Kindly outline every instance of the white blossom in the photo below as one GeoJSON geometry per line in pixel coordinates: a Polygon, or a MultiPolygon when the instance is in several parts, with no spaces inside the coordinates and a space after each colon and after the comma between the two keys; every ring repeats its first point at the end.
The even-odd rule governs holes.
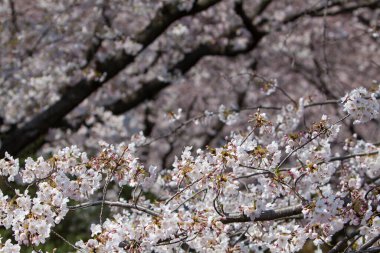
{"type": "Polygon", "coordinates": [[[345,95],[341,100],[343,104],[343,110],[351,115],[355,120],[353,124],[364,123],[374,118],[378,117],[379,113],[379,104],[376,98],[374,93],[369,93],[366,88],[361,87],[351,91],[351,92],[345,95]]]}

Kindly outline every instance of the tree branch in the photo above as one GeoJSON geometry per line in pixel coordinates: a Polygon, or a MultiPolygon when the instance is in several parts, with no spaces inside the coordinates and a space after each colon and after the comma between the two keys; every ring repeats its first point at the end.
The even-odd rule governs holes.
{"type": "Polygon", "coordinates": [[[327,5],[325,4],[318,5],[290,15],[285,18],[282,23],[286,24],[295,21],[300,18],[304,16],[318,17],[322,17],[325,15],[330,16],[334,16],[340,14],[351,12],[357,9],[362,8],[373,8],[380,7],[380,3],[378,0],[368,1],[359,1],[353,0],[355,1],[337,0],[332,0],[334,1],[329,1],[327,5]],[[325,14],[324,11],[327,8],[331,8],[341,6],[341,8],[334,10],[328,10],[325,14]],[[343,5],[348,2],[354,4],[346,6],[343,5]]]}
{"type": "MultiPolygon", "coordinates": [[[[6,151],[12,155],[16,155],[28,145],[36,140],[47,132],[49,128],[61,121],[64,117],[100,87],[115,76],[135,60],[136,55],[127,54],[123,49],[113,55],[111,55],[102,62],[97,62],[96,67],[96,71],[106,78],[100,79],[93,79],[89,80],[85,78],[70,86],[57,102],[38,114],[32,119],[21,127],[11,132],[1,140],[2,144],[0,150],[0,157],[4,157],[6,151]]],[[[222,0],[203,0],[196,3],[191,10],[187,11],[177,9],[177,2],[165,4],[157,13],[148,26],[136,35],[132,40],[143,46],[138,54],[147,47],[171,25],[175,21],[185,16],[196,14],[221,1],[222,0]]]]}
{"type": "MultiPolygon", "coordinates": [[[[249,44],[245,48],[239,49],[235,49],[232,44],[225,46],[221,46],[214,43],[202,44],[185,55],[183,59],[178,62],[168,70],[169,74],[180,74],[184,75],[204,57],[209,56],[222,56],[233,57],[253,50],[265,34],[257,32],[257,37],[251,40],[249,44]]],[[[144,101],[154,98],[159,92],[172,84],[172,82],[167,80],[163,80],[159,78],[156,78],[141,85],[139,89],[131,95],[123,99],[120,99],[111,104],[105,106],[105,110],[111,110],[114,114],[118,115],[122,114],[138,105],[144,101]]]]}
{"type": "Polygon", "coordinates": [[[161,214],[146,207],[134,204],[121,202],[103,201],[99,200],[101,201],[97,201],[79,204],[74,206],[68,206],[69,209],[72,210],[87,208],[89,207],[103,205],[120,207],[130,209],[134,209],[151,215],[156,217],[160,217],[162,215],[161,214]]]}
{"type": "Polygon", "coordinates": [[[284,208],[270,210],[266,210],[262,211],[253,221],[248,215],[242,214],[244,215],[232,215],[226,216],[221,218],[221,222],[225,224],[241,222],[245,222],[268,221],[278,219],[287,218],[296,215],[302,214],[302,209],[303,209],[302,205],[295,205],[297,206],[293,206],[284,208]]]}
{"type": "Polygon", "coordinates": [[[380,234],[377,236],[376,236],[368,241],[364,244],[362,246],[359,250],[360,251],[366,250],[368,249],[373,245],[379,240],[380,240],[380,234]]]}
{"type": "Polygon", "coordinates": [[[347,253],[379,253],[380,251],[380,247],[375,247],[371,248],[362,250],[360,249],[356,251],[350,251],[347,253]]]}
{"type": "Polygon", "coordinates": [[[350,240],[356,236],[360,234],[360,231],[358,230],[348,235],[342,240],[337,243],[328,253],[335,253],[342,252],[345,248],[349,240],[350,240]]]}

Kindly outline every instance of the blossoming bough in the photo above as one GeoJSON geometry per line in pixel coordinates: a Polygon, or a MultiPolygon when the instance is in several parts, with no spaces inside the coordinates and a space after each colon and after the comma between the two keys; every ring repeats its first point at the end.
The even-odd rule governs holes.
{"type": "MultiPolygon", "coordinates": [[[[45,243],[56,225],[64,219],[68,212],[93,206],[117,206],[119,211],[105,221],[100,213],[100,224],[91,224],[92,240],[79,241],[72,245],[78,252],[113,252],[146,251],[164,252],[186,246],[197,251],[242,251],[259,246],[269,249],[273,252],[294,252],[302,248],[307,239],[311,239],[317,245],[330,240],[334,234],[348,227],[353,227],[357,236],[363,239],[356,242],[358,249],[378,246],[378,236],[380,232],[379,201],[380,155],[377,145],[358,140],[345,143],[346,155],[332,155],[330,144],[338,137],[341,121],[351,116],[357,124],[379,116],[379,105],[377,99],[367,99],[368,94],[371,98],[377,95],[359,87],[341,99],[343,110],[350,113],[334,123],[325,115],[309,128],[293,133],[280,131],[281,127],[289,129],[310,106],[301,102],[291,110],[285,109],[278,112],[282,117],[272,117],[258,111],[250,121],[253,129],[246,133],[233,133],[227,143],[222,147],[198,150],[193,155],[190,147],[185,148],[180,158],[176,158],[172,170],[158,172],[156,167],[144,168],[135,155],[136,149],[145,142],[113,145],[101,142],[102,152],[91,158],[74,146],[63,149],[49,158],[26,159],[24,168],[20,168],[18,160],[8,155],[0,161],[1,175],[11,182],[18,178],[18,182],[28,186],[23,190],[15,189],[13,197],[0,193],[1,226],[13,231],[15,244],[8,240],[0,246],[3,252],[18,252],[21,245],[31,246],[45,243]],[[112,181],[119,187],[128,186],[145,193],[158,185],[163,195],[152,201],[140,195],[129,201],[121,199],[111,201],[106,199],[107,187],[112,181]],[[93,200],[98,191],[103,191],[102,200],[93,200]],[[331,186],[335,176],[340,182],[335,189],[331,186]],[[34,186],[38,189],[35,194],[31,194],[29,189],[34,186]],[[351,174],[339,173],[342,166],[351,174]],[[75,202],[80,204],[68,205],[75,202]]],[[[219,114],[221,120],[234,120],[220,109],[219,114]]]]}
{"type": "Polygon", "coordinates": [[[379,252],[379,203],[380,165],[378,129],[379,108],[378,57],[379,48],[378,17],[380,0],[352,1],[342,0],[322,1],[306,0],[282,1],[260,0],[191,0],[133,1],[9,0],[0,2],[0,178],[0,225],[1,229],[0,252],[20,252],[58,247],[58,251],[97,252],[221,252],[296,252],[311,243],[320,252],[379,252]],[[87,231],[80,233],[87,220],[87,231]],[[368,88],[357,88],[358,83],[368,88]]]}

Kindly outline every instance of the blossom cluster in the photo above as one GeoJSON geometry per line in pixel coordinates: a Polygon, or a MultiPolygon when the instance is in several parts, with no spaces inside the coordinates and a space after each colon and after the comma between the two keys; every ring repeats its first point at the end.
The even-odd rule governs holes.
{"type": "MultiPolygon", "coordinates": [[[[295,252],[301,249],[308,240],[318,246],[334,241],[333,235],[350,228],[356,230],[361,240],[356,240],[357,247],[376,238],[380,232],[380,195],[378,190],[380,154],[378,145],[355,139],[347,139],[341,153],[333,151],[332,143],[336,142],[341,128],[340,124],[347,116],[335,121],[324,115],[311,125],[298,130],[298,126],[305,109],[302,98],[298,103],[285,106],[279,110],[279,115],[257,111],[251,118],[246,131],[233,132],[223,146],[194,150],[191,146],[185,147],[181,155],[175,158],[170,170],[159,170],[157,166],[145,167],[136,154],[140,142],[145,140],[141,133],[129,144],[112,145],[100,142],[101,151],[92,158],[75,146],[62,149],[48,159],[42,157],[25,159],[25,165],[21,168],[18,160],[7,154],[5,158],[0,160],[0,175],[10,182],[15,181],[27,187],[23,190],[15,189],[13,195],[7,195],[0,191],[0,225],[12,231],[15,244],[10,239],[0,246],[1,252],[19,252],[22,245],[37,246],[47,241],[54,227],[64,219],[69,211],[96,205],[113,206],[111,216],[103,220],[101,212],[99,222],[91,225],[91,239],[77,241],[72,245],[80,252],[168,252],[192,249],[201,252],[249,252],[258,248],[275,252],[295,252]],[[125,185],[133,189],[133,196],[127,200],[121,197],[107,198],[107,191],[112,191],[110,185],[119,192],[125,185]],[[143,192],[150,192],[155,198],[148,198],[143,192]],[[37,193],[31,193],[34,186],[37,193]]],[[[225,121],[228,117],[223,117],[226,108],[222,107],[220,117],[225,121]]],[[[345,101],[349,101],[358,91],[352,91],[345,101]]],[[[368,120],[353,114],[349,113],[358,120],[368,120]]]]}
{"type": "MultiPolygon", "coordinates": [[[[19,245],[37,245],[45,243],[50,234],[53,227],[61,222],[69,211],[68,204],[69,200],[82,201],[90,199],[102,186],[101,181],[105,178],[109,181],[114,181],[120,186],[127,185],[134,186],[138,184],[145,190],[149,190],[156,177],[157,168],[152,166],[146,172],[132,152],[127,151],[129,147],[122,144],[116,147],[102,143],[103,150],[94,158],[88,159],[87,154],[81,151],[75,146],[64,148],[47,160],[41,157],[35,160],[31,158],[26,158],[24,168],[20,171],[18,159],[14,159],[8,154],[1,161],[1,176],[5,176],[9,182],[16,181],[28,187],[23,191],[16,189],[13,196],[5,195],[0,189],[0,204],[1,208],[0,219],[0,225],[13,231],[14,238],[19,245]],[[34,195],[29,191],[34,185],[38,189],[34,195]]],[[[8,240],[3,247],[10,248],[8,240]]],[[[15,245],[12,249],[18,248],[15,245]]]]}
{"type": "Polygon", "coordinates": [[[348,113],[355,119],[354,124],[363,123],[378,117],[380,108],[379,101],[378,103],[377,98],[378,94],[368,92],[366,88],[362,87],[355,89],[341,99],[344,108],[343,110],[348,113]]]}

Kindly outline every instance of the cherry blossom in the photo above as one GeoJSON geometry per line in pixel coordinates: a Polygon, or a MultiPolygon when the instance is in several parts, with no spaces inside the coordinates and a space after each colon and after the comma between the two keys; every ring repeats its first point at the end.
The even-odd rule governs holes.
{"type": "Polygon", "coordinates": [[[351,1],[191,0],[90,1],[56,0],[20,1],[0,1],[0,154],[0,252],[43,252],[49,249],[58,252],[297,252],[377,252],[380,247],[380,203],[379,84],[378,80],[379,60],[379,0],[351,1]]]}

